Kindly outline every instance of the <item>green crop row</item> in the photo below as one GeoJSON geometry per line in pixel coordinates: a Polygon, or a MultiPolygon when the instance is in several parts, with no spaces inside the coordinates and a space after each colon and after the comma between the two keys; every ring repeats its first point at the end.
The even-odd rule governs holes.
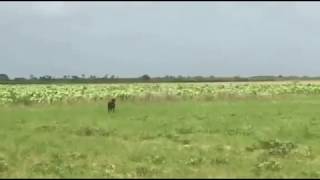
{"type": "Polygon", "coordinates": [[[72,101],[82,100],[86,100],[90,101],[95,100],[103,100],[112,97],[118,98],[124,100],[139,97],[158,97],[168,96],[194,98],[197,97],[216,97],[222,95],[251,96],[266,96],[296,94],[300,94],[313,95],[320,94],[320,84],[301,84],[297,83],[275,84],[256,84],[252,83],[244,84],[215,84],[211,83],[205,84],[182,84],[175,83],[171,84],[109,84],[97,85],[93,84],[79,85],[0,85],[0,104],[19,103],[48,103],[72,101]]]}

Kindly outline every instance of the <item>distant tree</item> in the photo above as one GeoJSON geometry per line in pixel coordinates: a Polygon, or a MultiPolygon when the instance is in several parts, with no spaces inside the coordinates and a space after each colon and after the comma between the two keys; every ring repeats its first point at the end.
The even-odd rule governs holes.
{"type": "Polygon", "coordinates": [[[38,78],[36,77],[35,77],[32,73],[29,77],[30,80],[36,80],[38,78]]]}
{"type": "Polygon", "coordinates": [[[115,75],[111,75],[110,79],[115,79],[115,75]]]}
{"type": "Polygon", "coordinates": [[[90,77],[88,78],[92,79],[96,79],[96,76],[94,75],[90,75],[90,77]]]}
{"type": "Polygon", "coordinates": [[[178,80],[183,80],[185,78],[181,75],[178,75],[177,79],[178,77],[178,80]]]}
{"type": "Polygon", "coordinates": [[[85,74],[81,74],[81,78],[84,79],[86,78],[85,74]]]}
{"type": "Polygon", "coordinates": [[[142,76],[141,75],[141,79],[145,81],[150,80],[151,79],[149,75],[145,74],[142,76]]]}
{"type": "Polygon", "coordinates": [[[108,79],[108,74],[105,74],[103,78],[106,79],[108,79]]]}
{"type": "Polygon", "coordinates": [[[9,76],[6,74],[0,74],[0,80],[9,80],[9,76]]]}
{"type": "Polygon", "coordinates": [[[197,80],[203,80],[203,77],[201,76],[195,76],[194,79],[197,80]]]}
{"type": "Polygon", "coordinates": [[[239,76],[234,76],[233,79],[234,80],[236,81],[241,79],[241,77],[239,76]]]}
{"type": "Polygon", "coordinates": [[[79,79],[79,77],[75,75],[74,76],[73,74],[72,79],[79,79]]]}
{"type": "Polygon", "coordinates": [[[51,80],[53,78],[49,75],[44,75],[46,76],[40,76],[40,78],[38,79],[43,80],[51,80]]]}
{"type": "Polygon", "coordinates": [[[23,81],[27,79],[22,77],[17,77],[13,79],[15,80],[13,81],[23,81]]]}

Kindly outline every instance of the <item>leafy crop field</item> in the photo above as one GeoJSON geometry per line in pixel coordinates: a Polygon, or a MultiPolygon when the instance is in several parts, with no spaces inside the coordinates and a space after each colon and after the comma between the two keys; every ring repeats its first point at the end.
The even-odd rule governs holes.
{"type": "Polygon", "coordinates": [[[15,104],[19,103],[26,104],[38,103],[45,104],[86,101],[96,101],[105,100],[111,97],[123,100],[128,100],[143,99],[147,100],[154,99],[169,99],[173,98],[186,99],[208,99],[220,97],[227,97],[231,96],[236,97],[259,96],[270,97],[280,95],[290,95],[295,94],[312,95],[316,95],[320,94],[320,83],[296,83],[291,82],[287,83],[225,83],[223,84],[207,83],[193,84],[195,83],[175,84],[129,84],[95,85],[91,84],[85,85],[0,85],[0,104],[15,104]]]}
{"type": "Polygon", "coordinates": [[[319,84],[297,83],[273,84],[129,84],[107,85],[56,85],[0,86],[0,107],[0,177],[5,178],[131,178],[141,177],[146,178],[292,178],[320,178],[320,155],[319,134],[320,124],[320,88],[319,84]],[[106,100],[111,97],[118,97],[116,113],[107,113],[106,100]]]}

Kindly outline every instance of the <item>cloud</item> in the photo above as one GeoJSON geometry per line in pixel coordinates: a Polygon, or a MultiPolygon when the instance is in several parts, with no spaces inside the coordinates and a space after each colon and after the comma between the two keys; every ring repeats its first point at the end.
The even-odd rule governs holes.
{"type": "Polygon", "coordinates": [[[63,15],[65,12],[65,3],[60,1],[38,1],[34,2],[30,2],[30,8],[35,11],[42,14],[47,15],[63,15]]]}

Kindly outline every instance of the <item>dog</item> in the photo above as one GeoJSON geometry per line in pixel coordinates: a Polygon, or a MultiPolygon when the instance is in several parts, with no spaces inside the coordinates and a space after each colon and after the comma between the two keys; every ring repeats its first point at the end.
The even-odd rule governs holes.
{"type": "Polygon", "coordinates": [[[115,111],[116,103],[115,105],[116,100],[113,98],[114,99],[110,99],[112,100],[108,102],[108,112],[114,112],[115,111]]]}

